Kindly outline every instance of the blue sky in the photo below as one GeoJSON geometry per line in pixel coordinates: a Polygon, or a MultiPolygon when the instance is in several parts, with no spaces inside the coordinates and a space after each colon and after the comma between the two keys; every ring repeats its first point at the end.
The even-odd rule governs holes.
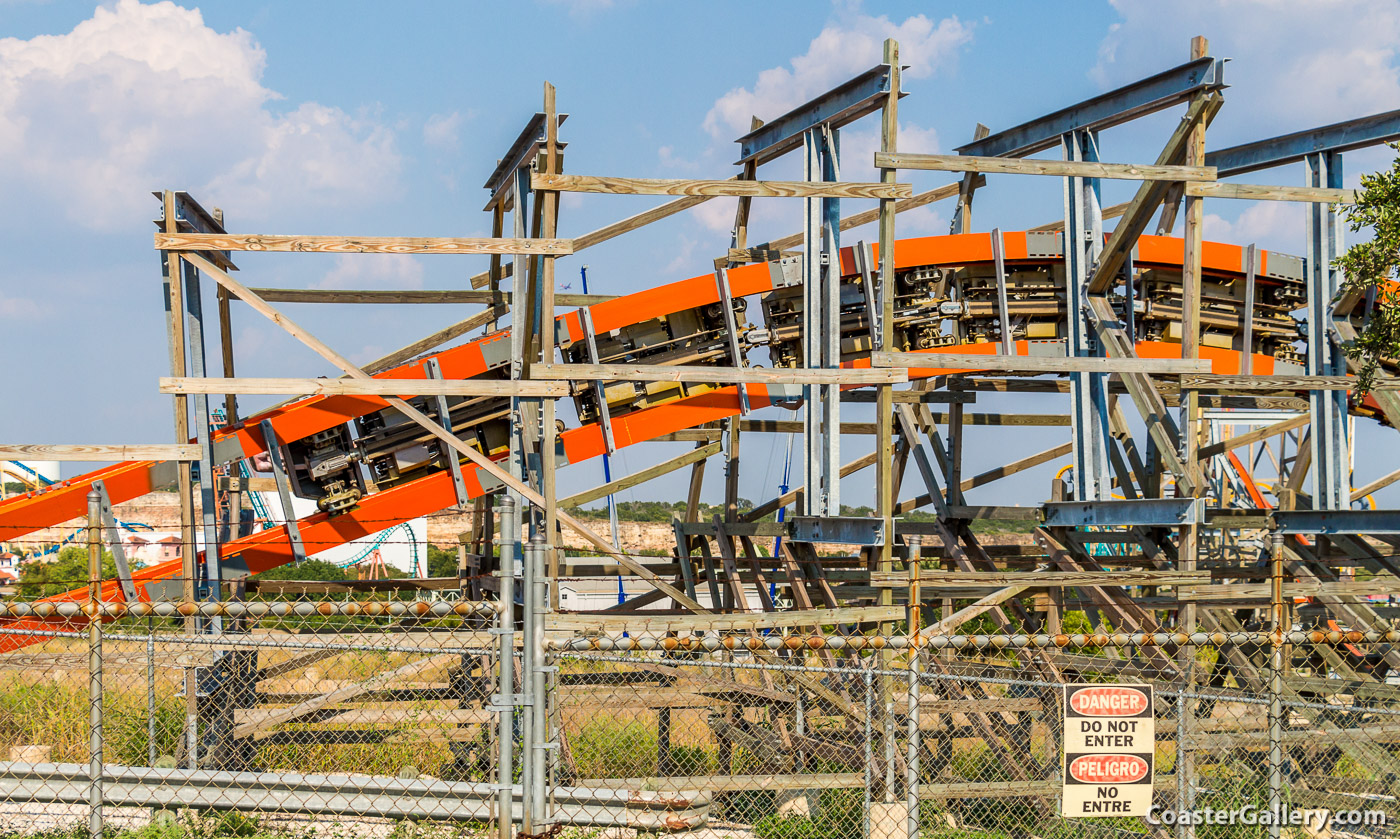
{"type": "MultiPolygon", "coordinates": [[[[1174,3],[1169,16],[1148,0],[1060,5],[1008,3],[652,3],[623,0],[543,0],[513,4],[209,3],[194,5],[0,0],[0,386],[0,440],[37,443],[164,441],[172,434],[169,398],[155,393],[155,379],[167,371],[157,256],[150,248],[156,189],[188,189],[207,206],[220,206],[233,232],[410,235],[487,235],[482,182],[553,81],[565,112],[566,172],[645,177],[724,177],[733,173],[734,140],[751,113],[767,118],[876,63],[882,38],[901,39],[909,97],[901,102],[902,151],[946,152],[965,141],[979,120],[996,130],[1186,60],[1191,35],[1207,35],[1215,55],[1229,57],[1227,104],[1209,133],[1215,147],[1400,107],[1400,3],[1278,0],[1174,3]]],[[[732,210],[715,200],[699,209],[559,263],[560,287],[578,291],[578,265],[589,264],[592,290],[623,293],[700,273],[727,244],[732,210]]],[[[470,258],[247,255],[240,262],[248,284],[291,287],[454,288],[486,264],[470,258]]],[[[469,307],[288,308],[286,312],[357,361],[366,361],[469,314],[469,307]]],[[[1059,181],[994,176],[976,201],[975,229],[1020,229],[1062,215],[1059,181]]],[[[1210,203],[1206,237],[1302,253],[1302,214],[1290,205],[1210,203]]],[[[244,309],[235,314],[240,375],[331,375],[326,363],[244,309]]],[[[644,197],[568,196],[562,206],[561,235],[576,235],[658,202],[644,197]]],[[[1165,113],[1103,134],[1104,160],[1150,162],[1176,117],[1165,113]]],[[[980,432],[969,439],[968,469],[974,472],[1057,443],[1050,432],[980,432]]],[[[781,464],[781,439],[756,437],[746,445],[745,496],[770,498],[781,464]]],[[[865,178],[878,127],[870,119],[845,131],[843,178],[865,178]]],[[[757,241],[796,230],[797,203],[756,201],[753,237],[757,241]]],[[[984,493],[981,502],[1031,502],[1044,498],[1051,466],[984,493]]],[[[939,205],[899,217],[902,236],[947,232],[949,208],[939,205]]],[[[988,410],[1060,411],[1068,407],[1050,398],[981,403],[988,410]]],[[[1348,154],[1348,181],[1385,163],[1384,152],[1348,154]]],[[[564,492],[598,482],[597,466],[579,466],[560,476],[564,492]]],[[[670,454],[654,446],[629,452],[620,468],[633,470],[670,454]]],[[[1251,176],[1256,182],[1301,183],[1301,170],[1283,169],[1251,176]]],[[[662,481],[636,497],[680,497],[679,483],[662,481]]],[[[868,502],[870,481],[850,480],[847,501],[868,502]]],[[[1394,465],[1358,457],[1358,481],[1394,465]]],[[[917,190],[950,180],[931,173],[907,173],[917,190]]],[[[1105,204],[1126,199],[1131,185],[1105,184],[1105,204]]],[[[765,176],[794,177],[794,163],[779,162],[765,176]]],[[[720,493],[718,469],[706,495],[720,493]]],[[[1391,443],[1365,428],[1362,439],[1391,443]]]]}

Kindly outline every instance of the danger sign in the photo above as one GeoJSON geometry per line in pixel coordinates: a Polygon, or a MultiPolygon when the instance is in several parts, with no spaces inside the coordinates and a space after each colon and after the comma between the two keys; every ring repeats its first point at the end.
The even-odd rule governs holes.
{"type": "Polygon", "coordinates": [[[1065,685],[1064,690],[1064,710],[1063,815],[1068,818],[1146,816],[1151,804],[1153,783],[1154,728],[1152,687],[1143,685],[1094,685],[1065,685]]]}

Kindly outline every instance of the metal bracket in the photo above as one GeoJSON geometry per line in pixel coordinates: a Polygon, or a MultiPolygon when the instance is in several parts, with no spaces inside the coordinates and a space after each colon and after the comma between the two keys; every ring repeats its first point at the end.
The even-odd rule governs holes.
{"type": "MultiPolygon", "coordinates": [[[[740,349],[737,322],[733,309],[733,304],[726,269],[718,267],[714,273],[720,299],[720,303],[726,326],[731,363],[737,368],[742,367],[744,357],[740,349]]],[[[740,415],[748,415],[750,408],[746,385],[740,381],[737,385],[740,401],[740,415]]]]}
{"type": "Polygon", "coordinates": [[[102,480],[92,482],[92,488],[101,495],[100,513],[105,540],[112,553],[117,570],[118,578],[126,603],[135,603],[139,598],[133,581],[108,492],[102,480]]]}
{"type": "MultiPolygon", "coordinates": [[[[602,380],[594,380],[592,384],[598,401],[600,423],[602,428],[606,453],[612,454],[616,448],[613,435],[612,424],[606,393],[606,383],[602,380]]],[[[586,346],[590,362],[597,365],[601,363],[591,316],[591,308],[582,306],[579,310],[581,325],[585,335],[586,346]]]]}
{"type": "Polygon", "coordinates": [[[1098,501],[1047,503],[1038,512],[1043,525],[1055,527],[1123,526],[1172,527],[1188,524],[1204,524],[1206,519],[1204,498],[1168,498],[1164,499],[1144,499],[1124,501],[1098,501]]]}
{"type": "Polygon", "coordinates": [[[991,235],[998,302],[998,310],[1001,335],[1001,354],[1007,356],[1016,355],[1015,346],[1011,332],[1004,254],[1003,237],[999,228],[994,228],[991,235]]]}
{"type": "Polygon", "coordinates": [[[284,518],[284,525],[297,563],[304,561],[307,557],[292,504],[290,485],[282,456],[281,444],[269,420],[264,419],[259,425],[273,470],[284,518]]]}
{"type": "Polygon", "coordinates": [[[884,349],[882,344],[883,332],[883,298],[877,298],[877,294],[883,295],[884,287],[876,288],[869,262],[869,249],[865,241],[861,240],[856,243],[853,253],[856,272],[860,276],[864,292],[864,298],[872,350],[879,351],[884,349]]]}
{"type": "MultiPolygon", "coordinates": [[[[438,443],[446,449],[443,454],[448,461],[459,506],[464,509],[471,500],[466,487],[457,451],[449,446],[438,443]]],[[[436,400],[439,424],[450,433],[456,434],[453,430],[446,396],[438,393],[436,400]]],[[[442,380],[443,376],[438,358],[430,358],[424,363],[425,373],[429,379],[442,380]]]]}
{"type": "Polygon", "coordinates": [[[793,533],[788,538],[790,542],[856,544],[870,546],[879,546],[885,544],[881,519],[864,517],[821,517],[795,516],[790,519],[793,533]]]}

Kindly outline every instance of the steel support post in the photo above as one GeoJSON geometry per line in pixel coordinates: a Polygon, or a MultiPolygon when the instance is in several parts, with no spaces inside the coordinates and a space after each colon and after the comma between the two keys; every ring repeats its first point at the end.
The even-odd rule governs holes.
{"type": "MultiPolygon", "coordinates": [[[[511,348],[510,379],[517,381],[525,378],[528,350],[531,344],[532,320],[530,306],[528,256],[517,253],[513,258],[511,312],[511,348]]],[[[508,462],[510,474],[522,482],[534,486],[533,471],[526,467],[537,431],[533,426],[537,405],[516,395],[510,398],[512,424],[508,462]]],[[[530,172],[528,167],[522,167],[515,173],[513,189],[512,235],[517,238],[528,237],[527,215],[530,204],[530,172]]],[[[520,522],[533,521],[535,517],[518,493],[510,492],[516,503],[520,522]]]]}
{"type": "MultiPolygon", "coordinates": [[[[217,506],[217,494],[210,435],[210,414],[207,394],[195,394],[194,399],[195,437],[200,449],[199,472],[198,478],[201,504],[202,527],[204,536],[204,591],[200,593],[203,600],[216,603],[222,598],[220,553],[218,541],[217,506]]],[[[199,272],[194,266],[181,259],[182,275],[185,288],[184,301],[188,322],[188,347],[191,377],[207,377],[201,288],[199,272]]],[[[221,618],[215,617],[208,620],[203,626],[204,631],[219,634],[222,629],[221,618]]]]}
{"type": "Polygon", "coordinates": [[[500,610],[496,631],[498,635],[498,693],[493,703],[499,714],[498,727],[497,809],[499,839],[513,839],[512,823],[513,749],[515,704],[513,677],[515,619],[514,614],[515,548],[518,529],[516,499],[504,493],[494,511],[500,514],[500,527],[498,532],[499,566],[497,572],[500,610]]]}
{"type": "MultiPolygon", "coordinates": [[[[1331,317],[1332,303],[1339,289],[1342,274],[1331,264],[1343,248],[1341,218],[1332,204],[1310,203],[1307,207],[1308,318],[1307,323],[1308,373],[1312,375],[1346,375],[1346,359],[1335,338],[1331,317]]],[[[1324,510],[1344,510],[1350,507],[1350,483],[1347,399],[1346,391],[1312,391],[1310,397],[1313,425],[1311,434],[1314,508],[1324,510]]],[[[1341,153],[1309,154],[1305,159],[1308,187],[1342,188],[1343,179],[1341,153]]]]}
{"type": "MultiPolygon", "coordinates": [[[[162,277],[168,329],[168,348],[170,353],[172,377],[184,377],[187,373],[184,307],[184,283],[179,280],[183,273],[184,260],[175,252],[161,251],[162,277]]],[[[193,524],[192,463],[182,460],[177,466],[177,489],[180,499],[180,519],[182,574],[182,599],[188,603],[196,599],[197,556],[193,524]]],[[[196,697],[197,693],[195,668],[186,668],[184,681],[186,712],[185,735],[189,769],[197,768],[198,753],[196,697]]],[[[173,398],[174,416],[174,434],[177,443],[186,444],[189,439],[188,397],[176,394],[173,398]]],[[[162,193],[162,225],[165,233],[179,233],[176,192],[167,190],[162,193]]],[[[186,634],[195,634],[197,630],[195,618],[185,618],[183,627],[186,634]]]]}
{"type": "MultiPolygon", "coordinates": [[[[1069,328],[1068,356],[1102,356],[1087,316],[1087,291],[1090,273],[1103,248],[1103,237],[1098,178],[1066,177],[1064,181],[1065,220],[1064,249],[1066,268],[1066,311],[1069,328]]],[[[1074,448],[1075,498],[1081,501],[1097,501],[1110,499],[1111,476],[1108,458],[1108,416],[1106,374],[1074,373],[1070,375],[1074,448]]],[[[1096,162],[1099,158],[1096,132],[1076,130],[1062,135],[1061,142],[1064,160],[1080,162],[1096,162]]]]}
{"type": "Polygon", "coordinates": [[[95,613],[100,597],[102,570],[101,511],[102,494],[93,489],[87,495],[88,510],[87,525],[88,555],[88,598],[92,616],[89,622],[89,733],[90,737],[89,796],[89,839],[103,839],[103,728],[102,623],[95,613]]]}
{"type": "MultiPolygon", "coordinates": [[[[804,288],[804,363],[807,368],[837,368],[840,362],[840,326],[839,199],[829,198],[805,198],[804,251],[802,269],[804,288]]],[[[804,387],[806,463],[805,479],[807,487],[803,514],[815,516],[839,515],[840,424],[840,387],[832,385],[808,385],[804,387]]],[[[804,176],[807,180],[833,182],[839,180],[839,140],[837,130],[820,126],[804,131],[804,176]]]]}

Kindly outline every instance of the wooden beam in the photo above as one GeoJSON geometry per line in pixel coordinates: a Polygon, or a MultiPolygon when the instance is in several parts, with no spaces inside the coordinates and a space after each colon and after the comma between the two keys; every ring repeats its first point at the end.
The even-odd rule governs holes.
{"type": "Polygon", "coordinates": [[[910,198],[914,195],[909,184],[813,182],[809,181],[773,181],[714,179],[662,179],[630,178],[534,173],[532,177],[532,188],[538,190],[619,194],[759,197],[812,197],[889,199],[910,198]]]}
{"type": "Polygon", "coordinates": [[[1400,470],[1396,470],[1361,487],[1353,491],[1351,498],[1352,501],[1357,501],[1371,494],[1395,483],[1400,480],[1400,470]]]}
{"type": "MultiPolygon", "coordinates": [[[[1363,581],[1353,580],[1334,581],[1304,580],[1283,583],[1283,593],[1285,597],[1353,596],[1357,597],[1400,594],[1400,579],[1389,576],[1378,576],[1363,581]]],[[[1243,599],[1269,601],[1271,594],[1272,582],[1248,583],[1182,586],[1176,591],[1180,600],[1228,600],[1243,599]]]]}
{"type": "MultiPolygon", "coordinates": [[[[352,377],[358,379],[371,379],[369,375],[303,328],[291,321],[213,263],[197,253],[184,253],[181,257],[210,274],[218,282],[314,351],[352,377]]],[[[386,400],[401,413],[427,430],[489,474],[541,509],[547,506],[544,497],[496,463],[467,444],[407,402],[389,395],[386,400]]],[[[636,575],[683,606],[697,613],[708,612],[698,602],[617,550],[612,545],[572,516],[559,511],[557,520],[572,529],[601,552],[614,557],[636,575]]]]}
{"type": "Polygon", "coordinates": [[[299,395],[504,396],[563,397],[571,395],[567,382],[475,380],[403,379],[254,378],[231,378],[160,377],[159,392],[177,394],[266,394],[299,395]]]}
{"type": "MultiPolygon", "coordinates": [[[[805,493],[805,487],[799,487],[772,500],[759,505],[742,517],[745,522],[754,522],[779,509],[792,503],[805,493]]],[[[878,460],[876,453],[872,452],[842,466],[839,472],[839,477],[844,478],[873,464],[878,460]]]]}
{"type": "Polygon", "coordinates": [[[969,478],[960,482],[960,491],[965,492],[978,487],[1067,455],[1073,451],[1073,442],[1069,442],[1018,460],[1012,463],[997,467],[969,478]]]}
{"type": "Polygon", "coordinates": [[[782,383],[803,384],[871,384],[908,382],[906,371],[880,370],[865,368],[818,369],[784,368],[743,368],[690,365],[673,366],[611,363],[607,364],[537,364],[532,366],[532,378],[539,379],[618,381],[782,383]]]}
{"type": "Polygon", "coordinates": [[[639,471],[633,474],[559,500],[559,507],[574,507],[622,491],[707,458],[720,452],[723,447],[721,443],[715,442],[708,445],[697,448],[680,456],[639,471]]]}
{"type": "Polygon", "coordinates": [[[161,444],[95,445],[0,444],[0,460],[98,461],[103,462],[148,461],[198,461],[200,456],[199,446],[195,444],[161,444]]]}
{"type": "MultiPolygon", "coordinates": [[[[469,290],[388,290],[253,288],[254,292],[267,302],[351,304],[464,304],[483,303],[497,305],[510,305],[512,295],[509,291],[469,290]]],[[[557,294],[556,303],[566,306],[587,306],[616,299],[615,295],[571,294],[557,294]]]]}
{"type": "Polygon", "coordinates": [[[496,254],[565,255],[573,253],[573,242],[567,239],[534,239],[437,237],[371,237],[168,233],[157,232],[154,236],[155,249],[179,252],[224,251],[419,254],[496,254]]]}
{"type": "Polygon", "coordinates": [[[633,635],[656,633],[706,631],[740,631],[801,626],[821,626],[848,623],[878,622],[904,619],[905,607],[881,606],[827,608],[765,613],[688,615],[649,615],[644,612],[631,615],[589,614],[558,614],[549,616],[547,629],[601,633],[613,631],[625,631],[633,635]]]}
{"type": "MultiPolygon", "coordinates": [[[[1200,374],[1182,374],[1179,386],[1184,390],[1233,391],[1254,391],[1350,390],[1356,386],[1357,378],[1346,376],[1271,375],[1240,376],[1200,374]]],[[[1400,377],[1377,377],[1372,384],[1372,391],[1400,391],[1400,377]]]]}
{"type": "Polygon", "coordinates": [[[989,611],[997,608],[1003,603],[1021,594],[1029,588],[1025,583],[1010,586],[983,598],[972,604],[918,631],[918,637],[923,638],[950,633],[962,624],[989,611]]]}
{"type": "MultiPolygon", "coordinates": [[[[1123,215],[1123,219],[1115,227],[1100,256],[1100,261],[1090,281],[1088,290],[1091,295],[1101,295],[1117,280],[1124,263],[1161,203],[1170,183],[1155,182],[1143,182],[1123,215]]],[[[1159,155],[1157,162],[1160,166],[1171,164],[1183,156],[1197,126],[1208,123],[1224,102],[1219,93],[1212,92],[1195,98],[1159,155]]]]}
{"type": "Polygon", "coordinates": [[[1035,175],[1136,180],[1193,181],[1215,181],[1217,176],[1215,167],[1197,166],[1120,164],[1111,163],[928,154],[884,153],[876,152],[875,167],[940,171],[1035,175]]]}
{"type": "MultiPolygon", "coordinates": [[[[965,425],[1044,427],[1068,427],[1072,424],[1068,415],[1005,414],[998,413],[972,413],[963,415],[965,425]]],[[[803,434],[804,423],[800,421],[778,420],[747,420],[740,420],[740,431],[745,432],[803,434]]],[[[870,422],[841,422],[841,434],[869,435],[878,433],[878,424],[870,422]]],[[[947,414],[941,413],[930,413],[933,423],[942,424],[947,421],[947,414]]]]}
{"type": "Polygon", "coordinates": [[[708,201],[715,196],[689,196],[672,201],[582,235],[574,239],[574,247],[576,252],[614,238],[708,201]]]}
{"type": "MultiPolygon", "coordinates": [[[[902,200],[896,201],[894,205],[894,213],[906,212],[941,200],[959,195],[961,183],[956,183],[939,187],[902,200]]],[[[839,225],[840,231],[846,231],[880,220],[880,208],[870,209],[842,218],[839,225]]],[[[801,245],[803,240],[803,235],[799,233],[773,240],[766,244],[771,249],[782,251],[801,245]]],[[[985,177],[978,176],[979,186],[985,184],[985,177]]]]}
{"type": "Polygon", "coordinates": [[[1310,424],[1311,414],[1304,414],[1299,416],[1239,435],[1223,441],[1200,448],[1197,453],[1198,459],[1206,459],[1310,424]]]}
{"type": "Polygon", "coordinates": [[[1350,189],[1278,186],[1230,183],[1188,183],[1185,189],[1186,197],[1289,201],[1297,202],[1350,204],[1356,201],[1357,191],[1350,189]]]}
{"type": "Polygon", "coordinates": [[[1209,360],[1077,357],[1001,356],[974,354],[919,353],[902,352],[877,352],[870,354],[873,368],[934,369],[952,371],[996,370],[1029,373],[1066,373],[1071,372],[1169,374],[1205,372],[1210,368],[1209,360]]]}
{"type": "Polygon", "coordinates": [[[446,342],[496,320],[509,310],[503,305],[495,305],[423,338],[365,365],[363,369],[372,375],[388,370],[439,346],[446,342]]]}
{"type": "MultiPolygon", "coordinates": [[[[921,585],[948,588],[976,588],[990,586],[1024,585],[1030,587],[1123,586],[1164,586],[1209,585],[1211,577],[1210,571],[1185,572],[1173,570],[1119,570],[1102,572],[1068,571],[923,571],[920,581],[921,585]]],[[[900,587],[908,585],[908,576],[901,572],[886,574],[875,572],[869,576],[870,585],[877,587],[900,587]]]]}
{"type": "MultiPolygon", "coordinates": [[[[1103,209],[1100,214],[1103,221],[1122,217],[1130,206],[1132,202],[1124,202],[1119,204],[1112,205],[1103,209]]],[[[1064,220],[1059,220],[1034,227],[1028,228],[1026,232],[1043,232],[1062,231],[1064,227],[1064,220]]]]}

